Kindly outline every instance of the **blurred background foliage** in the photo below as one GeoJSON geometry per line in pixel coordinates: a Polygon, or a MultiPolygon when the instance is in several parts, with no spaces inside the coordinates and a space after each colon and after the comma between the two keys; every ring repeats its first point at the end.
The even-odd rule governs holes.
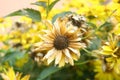
{"type": "MultiPolygon", "coordinates": [[[[95,71],[96,67],[96,66],[103,67],[107,63],[106,60],[105,55],[104,55],[100,53],[104,50],[108,50],[109,49],[103,48],[103,45],[110,40],[108,38],[109,34],[113,34],[118,37],[119,37],[120,31],[120,0],[39,0],[30,4],[38,6],[38,10],[26,8],[16,11],[5,16],[0,18],[0,73],[4,73],[5,72],[12,66],[15,73],[19,72],[23,75],[30,75],[30,79],[28,80],[119,80],[119,77],[115,77],[115,75],[120,75],[120,74],[109,75],[110,78],[107,78],[103,75],[108,73],[100,73],[102,72],[102,68],[101,68],[100,67],[98,71],[95,71]],[[54,23],[58,17],[63,17],[70,14],[77,14],[84,15],[86,18],[86,23],[93,31],[91,35],[89,36],[95,37],[95,38],[91,40],[91,44],[90,42],[85,49],[80,50],[81,55],[79,60],[74,62],[74,66],[71,66],[68,64],[61,68],[58,67],[53,64],[47,65],[42,64],[44,63],[38,63],[34,61],[34,55],[29,54],[33,51],[31,49],[34,44],[34,43],[42,41],[39,34],[43,34],[45,33],[41,31],[47,29],[46,25],[42,22],[45,20],[49,20],[53,22],[51,23],[54,23]],[[16,19],[14,21],[13,16],[21,16],[16,19]],[[97,60],[103,62],[102,64],[98,64],[97,60]],[[95,76],[99,74],[101,78],[95,76]]],[[[117,71],[120,72],[120,65],[117,71]]],[[[112,74],[111,70],[110,72],[109,70],[108,74],[112,74]]],[[[3,80],[1,76],[0,80],[3,80]]],[[[29,79],[25,79],[23,80],[27,80],[29,79]]],[[[119,45],[119,43],[116,44],[119,45]]],[[[10,74],[13,72],[9,73],[10,74]]]]}

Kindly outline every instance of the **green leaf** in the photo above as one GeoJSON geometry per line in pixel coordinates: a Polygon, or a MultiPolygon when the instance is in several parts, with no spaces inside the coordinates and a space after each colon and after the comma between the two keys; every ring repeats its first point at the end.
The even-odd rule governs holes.
{"type": "Polygon", "coordinates": [[[39,11],[32,9],[28,9],[30,8],[26,9],[23,9],[28,13],[25,15],[29,15],[27,16],[33,19],[33,21],[40,21],[41,19],[41,15],[39,11]]]}
{"type": "Polygon", "coordinates": [[[96,18],[94,15],[90,15],[86,17],[89,19],[91,19],[91,20],[96,18]]]}
{"type": "Polygon", "coordinates": [[[23,57],[25,53],[23,52],[18,51],[20,50],[8,49],[10,50],[6,51],[5,55],[1,60],[0,62],[3,63],[8,61],[10,65],[13,65],[17,58],[18,59],[19,59],[23,57]]]}
{"type": "Polygon", "coordinates": [[[106,22],[102,24],[99,28],[99,32],[100,31],[104,30],[108,32],[108,31],[112,30],[112,23],[106,21],[106,22]]]}
{"type": "Polygon", "coordinates": [[[48,4],[47,11],[47,15],[49,13],[57,2],[61,0],[57,0],[53,1],[49,6],[48,4]]]}
{"type": "Polygon", "coordinates": [[[31,3],[34,5],[41,6],[45,8],[47,7],[46,2],[44,1],[38,1],[34,3],[31,3]]]}
{"type": "Polygon", "coordinates": [[[29,58],[27,62],[22,66],[22,69],[20,66],[20,68],[24,74],[26,73],[30,73],[31,72],[33,67],[34,67],[34,61],[33,63],[32,59],[29,58]]]}
{"type": "Polygon", "coordinates": [[[6,51],[7,50],[1,49],[0,48],[0,53],[5,53],[6,51]]]}
{"type": "Polygon", "coordinates": [[[52,74],[60,70],[62,68],[53,67],[55,66],[51,66],[49,67],[44,69],[40,74],[37,79],[38,80],[42,80],[46,78],[52,74]]]}
{"type": "Polygon", "coordinates": [[[4,17],[15,16],[20,16],[24,15],[22,10],[18,10],[18,11],[13,12],[9,14],[6,16],[4,17]]]}
{"type": "Polygon", "coordinates": [[[100,38],[96,38],[92,40],[92,42],[88,47],[89,50],[94,50],[99,49],[99,48],[101,45],[101,39],[100,38]]]}
{"type": "Polygon", "coordinates": [[[87,22],[88,25],[95,29],[98,27],[94,24],[95,23],[90,22],[87,22]]]}
{"type": "Polygon", "coordinates": [[[33,21],[40,21],[41,19],[41,15],[39,11],[32,9],[27,8],[25,9],[16,11],[11,13],[4,17],[17,16],[26,16],[32,18],[33,21]]]}
{"type": "Polygon", "coordinates": [[[120,41],[118,41],[117,46],[120,47],[120,41]]]}
{"type": "Polygon", "coordinates": [[[58,17],[62,17],[69,14],[73,14],[73,12],[69,11],[65,11],[67,12],[64,12],[57,14],[54,16],[53,15],[52,22],[53,23],[54,23],[58,17]]]}

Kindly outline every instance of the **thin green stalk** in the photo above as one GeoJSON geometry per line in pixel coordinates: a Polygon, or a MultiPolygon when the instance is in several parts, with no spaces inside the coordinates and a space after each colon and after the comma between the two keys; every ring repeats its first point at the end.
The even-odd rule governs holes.
{"type": "Polygon", "coordinates": [[[46,19],[47,19],[49,12],[49,10],[50,0],[48,0],[48,2],[46,12],[46,19]]]}
{"type": "Polygon", "coordinates": [[[108,17],[106,21],[109,19],[110,19],[110,17],[118,10],[117,9],[113,10],[113,11],[108,17]]]}
{"type": "Polygon", "coordinates": [[[91,60],[88,60],[83,62],[77,63],[74,64],[76,65],[82,65],[87,63],[91,60]]]}
{"type": "Polygon", "coordinates": [[[91,55],[91,52],[84,48],[82,48],[83,50],[91,55]]]}

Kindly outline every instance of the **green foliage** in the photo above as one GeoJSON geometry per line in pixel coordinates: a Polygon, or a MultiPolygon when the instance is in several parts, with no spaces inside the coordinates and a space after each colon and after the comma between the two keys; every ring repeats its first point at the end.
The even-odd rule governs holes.
{"type": "Polygon", "coordinates": [[[54,1],[53,1],[50,5],[48,1],[47,11],[47,14],[49,14],[49,13],[57,2],[61,0],[56,0],[54,1]]]}
{"type": "Polygon", "coordinates": [[[112,30],[113,28],[113,27],[112,23],[111,23],[107,21],[103,23],[99,28],[100,31],[104,31],[108,32],[112,30]]]}
{"type": "MultiPolygon", "coordinates": [[[[30,80],[96,80],[95,77],[95,71],[94,67],[99,66],[94,64],[95,60],[99,60],[105,63],[98,67],[107,67],[106,62],[105,60],[100,57],[106,58],[107,57],[98,53],[101,49],[103,45],[102,44],[109,40],[108,39],[108,35],[109,33],[113,33],[112,31],[115,27],[113,26],[117,26],[113,23],[117,23],[117,19],[115,22],[110,20],[115,18],[116,16],[111,19],[109,18],[111,17],[113,13],[115,13],[117,9],[115,9],[112,13],[107,16],[107,18],[104,22],[102,21],[106,18],[105,14],[107,14],[110,9],[109,8],[107,12],[107,6],[106,9],[102,10],[103,6],[103,4],[102,3],[102,8],[98,7],[99,8],[94,7],[87,11],[88,6],[83,4],[82,2],[79,6],[79,4],[72,4],[72,3],[67,6],[65,6],[65,11],[61,10],[61,12],[58,11],[56,15],[51,15],[53,7],[61,0],[55,0],[51,3],[50,0],[44,1],[37,1],[33,3],[30,4],[35,5],[36,5],[43,8],[45,13],[43,13],[37,10],[28,8],[22,9],[11,13],[4,17],[19,16],[25,16],[30,18],[34,21],[30,24],[30,30],[26,29],[26,30],[22,36],[19,35],[17,39],[15,39],[15,41],[20,40],[23,45],[19,48],[15,46],[9,49],[1,49],[0,52],[0,71],[9,67],[12,66],[15,71],[15,73],[20,72],[24,73],[23,74],[23,75],[30,74],[30,80]],[[57,58],[55,57],[55,61],[52,62],[49,66],[44,64],[47,60],[45,62],[41,62],[43,61],[43,57],[46,55],[47,51],[48,50],[39,52],[44,54],[37,54],[41,48],[42,47],[38,47],[39,43],[38,44],[34,46],[34,43],[38,42],[38,35],[40,38],[44,38],[44,36],[41,36],[42,34],[51,33],[56,37],[57,34],[54,35],[54,31],[50,32],[44,29],[47,29],[47,27],[43,29],[42,27],[44,27],[44,21],[48,20],[47,18],[50,18],[50,21],[51,19],[53,24],[60,16],[62,18],[66,16],[66,15],[73,14],[77,15],[77,13],[71,11],[74,11],[82,13],[82,10],[86,12],[82,14],[88,15],[86,16],[87,20],[81,19],[85,17],[83,16],[84,17],[71,16],[71,20],[70,18],[72,24],[70,29],[66,30],[66,32],[63,34],[59,32],[55,31],[56,33],[60,33],[60,36],[68,34],[67,33],[67,31],[71,31],[68,35],[70,38],[79,37],[75,35],[71,37],[73,31],[78,30],[80,34],[78,34],[80,37],[81,41],[77,39],[72,40],[68,40],[67,39],[68,43],[67,47],[70,49],[69,47],[74,46],[76,50],[72,51],[71,49],[70,51],[71,53],[75,51],[76,54],[78,54],[77,49],[75,45],[79,45],[75,43],[73,45],[69,42],[78,42],[88,47],[85,47],[79,48],[80,54],[79,59],[74,60],[74,67],[69,64],[66,63],[72,62],[67,59],[68,55],[63,53],[62,55],[66,56],[65,61],[65,66],[61,68],[52,64],[56,62],[57,58]],[[22,48],[24,44],[26,47],[28,43],[29,44],[31,45],[29,49],[26,49],[22,48]],[[73,25],[74,23],[79,24],[81,25],[77,27],[73,25]],[[101,15],[95,14],[100,12],[103,11],[103,12],[99,14],[101,15]],[[39,31],[42,30],[46,33],[41,33],[43,31],[39,31]],[[76,30],[71,30],[71,28],[75,29],[76,30]],[[69,5],[70,9],[67,9],[69,5]],[[32,55],[27,53],[33,53],[32,55]],[[43,20],[40,18],[44,18],[44,20],[43,20]],[[41,23],[39,25],[38,21],[39,22],[41,23]],[[44,17],[45,15],[46,17],[45,19],[44,17]],[[26,36],[23,35],[27,34],[26,36]],[[77,6],[73,6],[75,5],[77,5],[77,6]],[[81,6],[81,8],[78,7],[81,6]],[[28,35],[27,32],[27,30],[28,31],[28,35]],[[21,64],[20,65],[20,66],[17,65],[21,64]],[[101,20],[96,20],[99,19],[101,20]],[[26,38],[29,37],[31,38],[26,38]]],[[[5,45],[9,46],[9,42],[12,38],[1,42],[5,45]]],[[[50,36],[52,41],[56,41],[55,40],[51,38],[54,37],[51,35],[46,35],[44,39],[48,38],[47,36],[50,36]]],[[[116,47],[120,47],[120,41],[119,40],[116,47]]],[[[75,56],[69,53],[70,57],[74,58],[75,56]]],[[[55,43],[50,41],[50,45],[52,43],[54,47],[55,43]]],[[[60,29],[61,32],[65,29],[60,29]]],[[[49,45],[45,47],[49,48],[49,45]]],[[[60,30],[57,28],[53,28],[57,30],[57,29],[60,30]]],[[[17,38],[17,34],[16,32],[16,36],[17,38]]],[[[9,36],[13,36],[13,34],[9,36]]],[[[45,43],[49,43],[49,41],[47,42],[45,43]]],[[[0,80],[2,80],[1,78],[0,76],[0,80]]],[[[93,5],[88,5],[90,6],[94,5],[92,4],[93,5]]],[[[21,28],[25,29],[24,27],[21,28]]],[[[17,30],[17,29],[18,28],[14,29],[17,30]]],[[[52,54],[52,52],[49,53],[52,54]]],[[[1,39],[1,34],[0,37],[1,39]]],[[[64,58],[63,56],[61,57],[64,58]]]]}
{"type": "Polygon", "coordinates": [[[89,50],[95,50],[99,49],[99,48],[101,45],[101,39],[100,38],[96,38],[92,40],[91,43],[88,47],[89,50]]]}
{"type": "Polygon", "coordinates": [[[87,15],[88,19],[90,19],[91,20],[97,18],[93,15],[89,15],[88,17],[87,15]]]}
{"type": "Polygon", "coordinates": [[[45,8],[47,7],[47,3],[44,1],[38,1],[34,3],[31,3],[34,5],[41,6],[45,8]]]}
{"type": "Polygon", "coordinates": [[[3,64],[6,62],[10,63],[8,64],[12,66],[15,65],[16,60],[17,60],[21,58],[25,55],[25,52],[22,52],[18,50],[14,49],[10,49],[5,52],[4,53],[4,57],[1,58],[0,63],[3,64]]]}
{"type": "Polygon", "coordinates": [[[48,17],[49,13],[58,1],[59,1],[61,0],[56,0],[54,1],[50,4],[49,0],[48,1],[48,3],[44,1],[38,1],[34,3],[31,4],[35,5],[40,6],[44,8],[45,8],[46,12],[47,16],[46,14],[46,19],[48,17]]]}
{"type": "Polygon", "coordinates": [[[93,27],[91,28],[96,29],[97,27],[94,23],[90,22],[86,22],[88,26],[93,27]]]}
{"type": "Polygon", "coordinates": [[[54,23],[58,17],[62,17],[69,14],[72,14],[74,12],[68,11],[64,12],[62,12],[53,16],[52,21],[52,23],[54,23]]]}
{"type": "Polygon", "coordinates": [[[25,16],[29,17],[34,21],[41,21],[41,13],[39,11],[32,9],[27,8],[25,9],[19,10],[11,13],[4,17],[17,16],[25,16]]]}
{"type": "Polygon", "coordinates": [[[120,40],[117,44],[118,47],[120,47],[120,40]]]}
{"type": "Polygon", "coordinates": [[[47,68],[42,71],[38,77],[37,80],[43,80],[52,74],[60,70],[61,69],[53,66],[51,66],[47,68]]]}

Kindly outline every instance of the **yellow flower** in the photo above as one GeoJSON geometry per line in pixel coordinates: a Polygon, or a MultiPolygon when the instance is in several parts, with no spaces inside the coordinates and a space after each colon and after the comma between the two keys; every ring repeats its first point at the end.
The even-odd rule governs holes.
{"type": "Polygon", "coordinates": [[[115,64],[114,67],[114,71],[118,74],[120,75],[120,59],[117,59],[115,64]]]}
{"type": "Polygon", "coordinates": [[[102,62],[104,61],[98,60],[94,62],[95,66],[95,71],[94,69],[95,73],[96,71],[95,80],[120,80],[120,78],[119,74],[116,73],[113,67],[112,69],[110,66],[112,64],[106,63],[102,62]]]}
{"type": "Polygon", "coordinates": [[[3,27],[4,28],[13,26],[12,25],[12,21],[10,17],[5,17],[7,18],[0,18],[0,28],[3,27]]]}
{"type": "Polygon", "coordinates": [[[19,21],[19,22],[24,23],[26,23],[28,25],[32,24],[32,19],[28,17],[24,16],[22,16],[19,21]]]}
{"type": "Polygon", "coordinates": [[[114,34],[116,35],[120,35],[120,23],[118,23],[115,27],[113,31],[114,34]]]}
{"type": "Polygon", "coordinates": [[[105,55],[112,55],[114,57],[120,57],[119,51],[120,53],[119,49],[120,50],[119,46],[117,45],[118,43],[118,36],[113,37],[111,34],[109,37],[109,42],[106,42],[106,46],[105,44],[102,48],[102,52],[101,53],[105,55]]]}
{"type": "Polygon", "coordinates": [[[40,33],[42,29],[45,29],[45,26],[40,22],[32,22],[32,19],[27,17],[23,17],[25,16],[22,17],[16,21],[15,21],[11,31],[10,30],[9,38],[10,36],[9,40],[10,38],[9,42],[11,46],[15,48],[15,47],[19,48],[18,47],[21,49],[28,49],[32,44],[37,42],[40,41],[40,38],[38,34],[43,34],[41,33],[40,33]]]}
{"type": "Polygon", "coordinates": [[[4,18],[0,17],[0,23],[4,21],[4,18]]]}
{"type": "Polygon", "coordinates": [[[27,53],[25,56],[17,60],[16,59],[15,65],[20,68],[23,67],[26,62],[28,62],[28,58],[29,60],[28,56],[29,57],[27,53]]]}
{"type": "Polygon", "coordinates": [[[81,56],[80,55],[79,49],[85,46],[84,45],[84,44],[80,42],[81,40],[81,39],[78,34],[78,31],[72,31],[72,27],[67,27],[65,26],[66,21],[61,22],[61,21],[62,20],[58,19],[55,24],[56,25],[52,25],[48,22],[46,22],[46,25],[51,29],[49,30],[44,31],[47,33],[41,37],[43,41],[44,42],[39,42],[35,44],[35,48],[36,47],[34,51],[39,52],[43,51],[47,51],[47,52],[43,58],[43,60],[47,60],[48,65],[49,64],[54,60],[55,60],[55,65],[59,64],[59,67],[61,67],[65,65],[65,63],[70,63],[71,65],[75,65],[74,64],[73,60],[79,60],[77,59],[81,56]]]}
{"type": "Polygon", "coordinates": [[[99,65],[97,69],[98,74],[96,76],[97,80],[119,80],[120,79],[119,74],[120,76],[120,62],[119,64],[120,60],[120,46],[119,48],[118,43],[119,41],[118,36],[110,34],[108,40],[109,41],[105,43],[107,44],[103,46],[102,49],[101,54],[103,55],[102,60],[101,60],[99,65]],[[100,67],[101,65],[102,67],[103,68],[100,67]]]}
{"type": "Polygon", "coordinates": [[[22,73],[18,73],[16,75],[12,67],[8,69],[9,70],[4,72],[6,73],[1,73],[2,78],[5,80],[29,80],[30,76],[31,75],[27,75],[22,78],[21,79],[22,73]]]}
{"type": "Polygon", "coordinates": [[[9,38],[7,34],[0,34],[0,42],[7,40],[9,38]]]}

